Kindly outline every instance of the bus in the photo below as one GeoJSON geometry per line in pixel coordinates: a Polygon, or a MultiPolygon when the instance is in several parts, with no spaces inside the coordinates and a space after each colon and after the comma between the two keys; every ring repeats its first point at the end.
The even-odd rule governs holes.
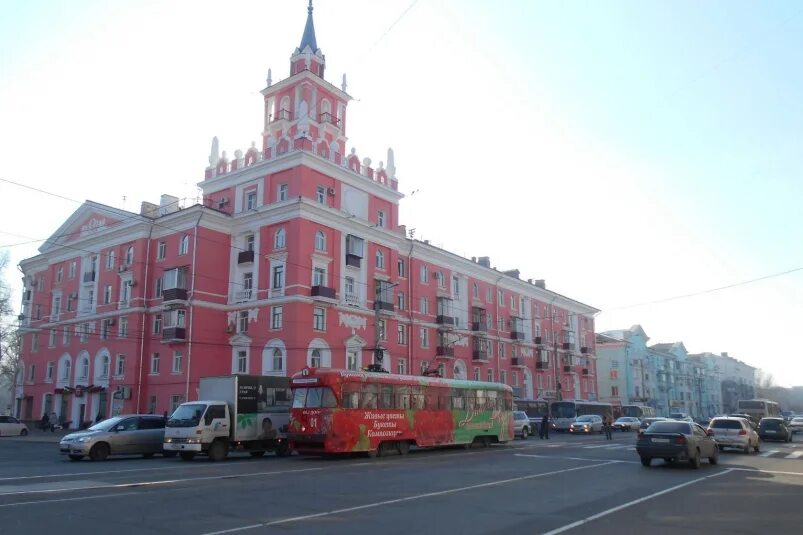
{"type": "Polygon", "coordinates": [[[568,430],[577,417],[588,414],[593,414],[603,416],[606,414],[613,416],[613,406],[609,403],[594,402],[578,400],[573,401],[552,401],[550,405],[550,413],[552,420],[552,426],[554,430],[564,431],[568,430]]]}
{"type": "Polygon", "coordinates": [[[549,413],[549,401],[545,400],[519,399],[514,399],[514,406],[515,410],[524,411],[531,420],[537,419],[540,423],[542,416],[549,413]]]}
{"type": "Polygon", "coordinates": [[[306,368],[291,378],[293,397],[287,436],[292,449],[302,454],[333,454],[363,452],[372,457],[395,453],[405,455],[411,446],[426,447],[461,445],[468,447],[474,445],[487,446],[492,443],[504,443],[514,438],[512,388],[505,384],[336,369],[306,368]]]}
{"type": "Polygon", "coordinates": [[[782,417],[780,407],[778,403],[770,400],[762,399],[754,399],[752,400],[738,400],[737,405],[738,410],[737,412],[741,414],[746,414],[752,418],[757,424],[761,418],[770,417],[782,417]]]}
{"type": "Polygon", "coordinates": [[[624,405],[621,409],[621,416],[634,417],[641,419],[647,418],[652,418],[656,416],[655,408],[649,406],[641,405],[624,405]]]}

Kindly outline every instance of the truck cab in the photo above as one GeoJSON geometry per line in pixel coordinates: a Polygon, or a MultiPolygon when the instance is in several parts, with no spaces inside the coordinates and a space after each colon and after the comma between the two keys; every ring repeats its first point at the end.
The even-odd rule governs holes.
{"type": "Polygon", "coordinates": [[[228,444],[232,429],[231,412],[228,405],[225,401],[213,400],[207,401],[186,402],[180,405],[166,423],[164,446],[164,451],[176,451],[185,460],[191,459],[198,453],[209,453],[210,447],[217,441],[222,443],[222,447],[228,448],[228,444]]]}

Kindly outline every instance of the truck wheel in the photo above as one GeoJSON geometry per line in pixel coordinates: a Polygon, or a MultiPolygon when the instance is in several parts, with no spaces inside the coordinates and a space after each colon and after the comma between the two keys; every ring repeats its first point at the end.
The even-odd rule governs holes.
{"type": "Polygon", "coordinates": [[[185,461],[189,461],[193,460],[195,456],[195,452],[179,452],[180,458],[185,461]]]}
{"type": "Polygon", "coordinates": [[[222,460],[228,455],[227,446],[224,442],[220,440],[215,440],[210,446],[208,452],[208,456],[210,461],[215,462],[222,460]]]}
{"type": "Polygon", "coordinates": [[[290,455],[291,451],[288,443],[286,442],[282,442],[276,446],[275,452],[276,456],[281,457],[286,457],[290,455]]]}

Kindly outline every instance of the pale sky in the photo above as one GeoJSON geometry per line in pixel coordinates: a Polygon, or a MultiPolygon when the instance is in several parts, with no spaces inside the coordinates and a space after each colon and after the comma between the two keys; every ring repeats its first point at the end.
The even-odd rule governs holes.
{"type": "MultiPolygon", "coordinates": [[[[548,288],[603,310],[597,320],[598,331],[641,324],[653,343],[683,341],[690,352],[723,352],[769,371],[782,385],[803,384],[803,357],[796,334],[803,310],[803,271],[699,296],[640,306],[629,306],[698,292],[803,267],[800,249],[803,135],[803,6],[797,2],[679,1],[537,2],[454,0],[316,0],[314,13],[317,41],[327,59],[327,79],[338,86],[345,71],[350,95],[347,146],[378,163],[393,146],[401,192],[401,221],[419,237],[463,256],[489,256],[497,269],[521,269],[522,278],[544,278],[548,288]]],[[[275,83],[289,75],[289,57],[300,41],[306,17],[306,1],[12,1],[0,2],[0,147],[4,159],[0,177],[69,198],[59,198],[0,181],[0,249],[9,250],[13,266],[30,255],[78,206],[84,198],[135,211],[143,200],[157,202],[161,193],[194,198],[214,135],[229,154],[260,142],[263,108],[261,94],[269,67],[275,83]]],[[[19,292],[18,273],[13,267],[5,275],[19,292]]]]}

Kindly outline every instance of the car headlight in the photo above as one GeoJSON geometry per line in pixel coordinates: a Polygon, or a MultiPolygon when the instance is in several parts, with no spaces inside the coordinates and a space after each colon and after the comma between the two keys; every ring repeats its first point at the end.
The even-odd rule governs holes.
{"type": "Polygon", "coordinates": [[[198,444],[202,441],[198,438],[188,438],[187,441],[188,444],[198,444]]]}
{"type": "Polygon", "coordinates": [[[171,438],[165,438],[164,441],[166,443],[172,443],[173,441],[173,439],[171,438]]]}
{"type": "Polygon", "coordinates": [[[81,437],[77,439],[77,442],[84,443],[89,442],[91,439],[91,437],[81,437]]]}

